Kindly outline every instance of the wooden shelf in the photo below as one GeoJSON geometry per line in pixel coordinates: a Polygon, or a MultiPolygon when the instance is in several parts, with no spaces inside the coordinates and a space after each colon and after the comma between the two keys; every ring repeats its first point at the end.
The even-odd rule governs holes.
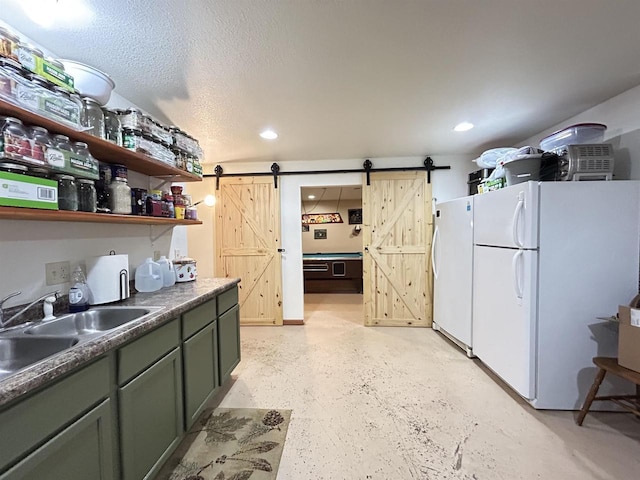
{"type": "Polygon", "coordinates": [[[0,219],[45,221],[61,221],[95,223],[128,224],[163,225],[169,226],[186,225],[198,225],[203,223],[197,220],[181,220],[170,218],[129,215],[124,215],[97,213],[80,212],[57,210],[45,210],[26,208],[10,207],[0,206],[0,219]]]}
{"type": "Polygon", "coordinates": [[[72,140],[88,143],[91,154],[100,161],[112,164],[121,164],[127,166],[130,170],[154,177],[167,178],[177,182],[194,182],[203,180],[198,176],[156,160],[146,155],[134,152],[87,133],[78,131],[72,128],[2,100],[0,100],[0,115],[15,117],[28,124],[38,125],[44,127],[50,132],[69,136],[72,140]]]}

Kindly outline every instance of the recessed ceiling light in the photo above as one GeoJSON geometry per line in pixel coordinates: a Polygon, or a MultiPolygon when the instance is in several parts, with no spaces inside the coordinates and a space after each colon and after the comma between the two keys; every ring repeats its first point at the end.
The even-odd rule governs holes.
{"type": "Polygon", "coordinates": [[[273,140],[279,138],[277,133],[273,131],[268,129],[269,130],[264,130],[264,131],[260,133],[260,137],[264,138],[262,139],[273,140]]]}
{"type": "Polygon", "coordinates": [[[454,131],[458,132],[462,132],[467,131],[475,127],[472,123],[468,122],[465,121],[460,123],[454,127],[454,131]]]}
{"type": "Polygon", "coordinates": [[[308,199],[311,199],[312,200],[316,198],[315,195],[308,195],[308,199]]]}

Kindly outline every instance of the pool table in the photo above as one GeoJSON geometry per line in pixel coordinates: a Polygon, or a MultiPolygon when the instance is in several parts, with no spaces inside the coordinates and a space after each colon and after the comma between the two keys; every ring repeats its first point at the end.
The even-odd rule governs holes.
{"type": "Polygon", "coordinates": [[[362,293],[362,253],[323,253],[303,254],[304,293],[362,293]]]}

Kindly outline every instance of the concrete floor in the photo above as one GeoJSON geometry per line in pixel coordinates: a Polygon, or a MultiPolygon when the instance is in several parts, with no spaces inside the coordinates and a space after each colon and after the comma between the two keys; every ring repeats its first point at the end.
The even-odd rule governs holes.
{"type": "Polygon", "coordinates": [[[242,327],[242,361],[234,373],[235,381],[219,406],[292,409],[292,418],[277,480],[337,480],[474,479],[478,480],[517,479],[605,479],[640,479],[640,422],[630,414],[598,413],[588,415],[582,428],[575,426],[573,412],[536,411],[516,397],[476,360],[471,360],[439,334],[429,329],[405,328],[364,328],[360,295],[305,295],[306,326],[266,327],[242,327]]]}

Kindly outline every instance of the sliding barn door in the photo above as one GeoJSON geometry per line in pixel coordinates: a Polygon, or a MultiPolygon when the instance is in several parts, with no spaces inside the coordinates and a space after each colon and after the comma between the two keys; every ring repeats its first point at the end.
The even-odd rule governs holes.
{"type": "Polygon", "coordinates": [[[280,246],[280,207],[279,190],[275,188],[272,177],[220,178],[220,189],[217,193],[215,230],[216,240],[216,277],[240,277],[239,298],[241,324],[250,325],[283,325],[282,306],[281,255],[278,250],[280,246]]]}
{"type": "Polygon", "coordinates": [[[431,202],[431,185],[426,182],[426,172],[377,172],[370,175],[370,185],[366,186],[366,176],[363,186],[363,222],[364,246],[363,271],[365,326],[432,326],[432,293],[431,270],[429,259],[432,225],[431,202]]]}

